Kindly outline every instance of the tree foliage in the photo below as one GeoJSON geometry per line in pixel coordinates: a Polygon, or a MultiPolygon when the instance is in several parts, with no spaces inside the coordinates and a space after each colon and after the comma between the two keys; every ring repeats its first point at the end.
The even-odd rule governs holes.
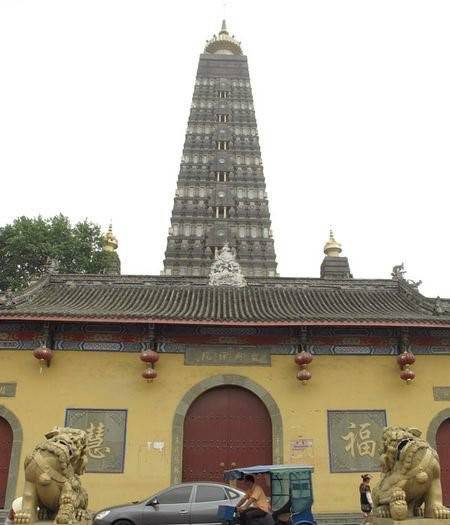
{"type": "Polygon", "coordinates": [[[86,220],[72,226],[68,218],[60,214],[48,219],[43,217],[31,218],[23,216],[15,219],[13,223],[0,227],[0,292],[8,289],[17,290],[28,285],[30,281],[39,278],[45,270],[50,259],[56,260],[59,264],[59,271],[63,273],[102,273],[106,270],[109,263],[107,255],[102,249],[103,239],[100,226],[86,220]]]}

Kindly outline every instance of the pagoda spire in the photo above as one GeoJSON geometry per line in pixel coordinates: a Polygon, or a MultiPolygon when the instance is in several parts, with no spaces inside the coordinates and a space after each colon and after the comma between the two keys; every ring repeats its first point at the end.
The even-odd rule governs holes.
{"type": "Polygon", "coordinates": [[[221,30],[219,34],[228,34],[226,23],[226,22],[225,18],[222,22],[222,25],[221,30]]]}

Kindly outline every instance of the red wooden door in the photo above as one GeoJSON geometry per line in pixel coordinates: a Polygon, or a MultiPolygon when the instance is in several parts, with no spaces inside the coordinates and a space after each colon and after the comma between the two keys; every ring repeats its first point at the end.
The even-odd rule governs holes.
{"type": "Polygon", "coordinates": [[[8,479],[11,455],[13,438],[13,433],[9,424],[5,419],[0,417],[0,508],[4,508],[6,491],[8,479]]]}
{"type": "Polygon", "coordinates": [[[183,470],[183,481],[212,481],[223,482],[223,471],[230,468],[272,463],[272,428],[270,416],[263,402],[253,393],[243,388],[235,386],[224,386],[211,389],[200,396],[192,403],[186,415],[184,425],[183,470]]]}
{"type": "Polygon", "coordinates": [[[445,505],[450,505],[450,418],[444,421],[439,427],[437,432],[436,439],[437,451],[439,456],[441,468],[441,479],[443,495],[443,501],[445,505]]]}

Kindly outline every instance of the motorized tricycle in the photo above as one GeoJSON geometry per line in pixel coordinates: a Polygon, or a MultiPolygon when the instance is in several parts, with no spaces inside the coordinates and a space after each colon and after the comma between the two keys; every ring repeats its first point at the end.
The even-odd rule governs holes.
{"type": "MultiPolygon", "coordinates": [[[[269,520],[260,517],[261,523],[256,519],[259,525],[269,525],[273,523],[280,525],[316,525],[311,509],[313,501],[312,478],[313,467],[301,465],[264,465],[259,466],[240,468],[224,471],[224,479],[229,482],[242,479],[248,474],[255,475],[264,474],[269,476],[271,491],[271,510],[272,514],[269,520]]],[[[224,507],[219,507],[219,520],[225,525],[234,525],[239,520],[234,507],[224,507]]]]}

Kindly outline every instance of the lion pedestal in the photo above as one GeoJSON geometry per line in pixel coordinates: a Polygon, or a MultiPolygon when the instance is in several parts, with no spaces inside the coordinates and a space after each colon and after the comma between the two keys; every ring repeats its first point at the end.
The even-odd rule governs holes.
{"type": "Polygon", "coordinates": [[[15,518],[15,523],[19,525],[26,525],[35,523],[36,521],[54,523],[58,525],[86,525],[90,520],[90,516],[87,510],[88,502],[87,492],[82,488],[79,476],[84,473],[87,462],[87,455],[86,450],[87,440],[85,431],[77,429],[58,427],[45,435],[46,440],[37,445],[30,455],[25,458],[25,483],[21,511],[17,512],[15,518]]]}
{"type": "Polygon", "coordinates": [[[439,458],[436,452],[425,440],[421,439],[421,432],[415,428],[401,427],[389,427],[384,430],[381,445],[381,454],[382,476],[380,481],[374,488],[372,492],[374,507],[374,524],[379,525],[391,525],[401,521],[404,525],[450,525],[450,510],[442,504],[442,491],[441,487],[439,458]]]}
{"type": "Polygon", "coordinates": [[[391,518],[374,518],[372,522],[375,525],[436,525],[446,525],[450,524],[450,520],[442,519],[444,520],[436,520],[432,518],[408,518],[403,521],[394,520],[391,518]]]}

